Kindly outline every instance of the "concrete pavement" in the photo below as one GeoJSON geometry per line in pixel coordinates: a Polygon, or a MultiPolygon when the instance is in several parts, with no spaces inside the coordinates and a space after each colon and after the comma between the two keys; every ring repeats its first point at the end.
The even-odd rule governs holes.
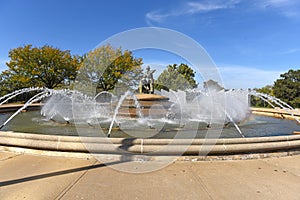
{"type": "Polygon", "coordinates": [[[286,199],[300,199],[300,156],[292,156],[251,160],[217,161],[199,161],[195,162],[187,161],[177,161],[166,167],[160,170],[152,172],[140,174],[130,174],[114,170],[111,167],[104,165],[93,159],[85,159],[35,155],[13,153],[2,151],[0,154],[0,200],[10,199],[286,199]]]}

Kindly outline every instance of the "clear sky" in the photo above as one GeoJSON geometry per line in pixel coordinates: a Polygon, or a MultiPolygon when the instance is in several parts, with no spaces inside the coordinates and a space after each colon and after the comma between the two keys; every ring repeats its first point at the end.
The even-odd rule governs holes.
{"type": "MultiPolygon", "coordinates": [[[[204,47],[217,65],[222,76],[225,87],[230,88],[236,88],[261,87],[268,84],[272,84],[281,74],[291,68],[300,69],[300,1],[296,0],[183,0],[129,0],[125,1],[119,0],[109,0],[105,1],[95,0],[0,0],[0,71],[7,69],[5,62],[9,61],[8,54],[10,49],[29,44],[40,46],[47,44],[57,47],[63,50],[71,50],[72,53],[80,55],[89,51],[109,37],[120,32],[135,28],[154,26],[172,29],[183,33],[194,39],[204,47]]],[[[179,60],[167,54],[149,53],[148,55],[144,54],[144,63],[151,63],[159,65],[171,64],[179,60]]]]}

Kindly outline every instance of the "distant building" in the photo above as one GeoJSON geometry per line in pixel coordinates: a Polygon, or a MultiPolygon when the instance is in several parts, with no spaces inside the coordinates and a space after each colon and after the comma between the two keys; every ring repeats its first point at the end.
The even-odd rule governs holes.
{"type": "Polygon", "coordinates": [[[205,90],[214,91],[219,91],[224,90],[224,88],[218,84],[219,83],[213,80],[209,80],[205,82],[204,81],[203,86],[205,90]]]}

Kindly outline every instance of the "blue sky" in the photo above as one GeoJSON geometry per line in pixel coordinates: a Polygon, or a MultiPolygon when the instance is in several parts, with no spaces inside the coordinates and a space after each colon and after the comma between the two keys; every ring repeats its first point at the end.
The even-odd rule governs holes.
{"type": "MultiPolygon", "coordinates": [[[[7,69],[5,63],[9,60],[8,55],[9,50],[27,44],[38,46],[49,44],[64,50],[70,50],[75,54],[82,54],[87,52],[109,37],[120,32],[135,28],[154,26],[172,29],[183,33],[195,40],[204,47],[216,64],[222,77],[224,86],[228,88],[238,88],[261,87],[268,84],[272,84],[281,74],[291,68],[300,69],[300,1],[294,0],[200,0],[183,1],[177,0],[170,1],[156,0],[134,0],[122,1],[112,0],[108,1],[76,0],[0,0],[0,71],[7,69]]],[[[182,61],[178,57],[163,53],[147,51],[142,54],[145,63],[160,66],[182,61]]]]}

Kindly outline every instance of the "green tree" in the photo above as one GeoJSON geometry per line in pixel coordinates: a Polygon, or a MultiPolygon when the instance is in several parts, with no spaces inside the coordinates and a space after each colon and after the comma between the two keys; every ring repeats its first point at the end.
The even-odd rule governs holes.
{"type": "MultiPolygon", "coordinates": [[[[272,107],[269,104],[260,98],[259,97],[251,96],[251,106],[258,107],[272,107]]],[[[268,94],[269,95],[274,96],[273,87],[274,86],[268,85],[266,86],[265,86],[261,88],[254,88],[254,90],[260,93],[268,94]]]]}
{"type": "Polygon", "coordinates": [[[177,90],[182,90],[196,88],[198,84],[196,82],[195,77],[195,73],[197,73],[186,64],[181,63],[179,66],[177,64],[169,65],[167,67],[159,76],[155,84],[155,88],[159,90],[161,89],[170,90],[168,89],[177,90]]]}
{"type": "Polygon", "coordinates": [[[0,75],[0,96],[2,96],[8,93],[12,92],[13,88],[20,88],[16,85],[20,82],[16,81],[13,81],[12,78],[14,77],[11,77],[11,72],[10,74],[9,70],[7,70],[3,71],[0,75]]]}
{"type": "Polygon", "coordinates": [[[289,71],[285,73],[280,75],[280,78],[275,81],[274,84],[274,95],[294,107],[300,107],[300,70],[289,70],[289,71]]]}
{"type": "Polygon", "coordinates": [[[97,92],[106,91],[110,91],[114,90],[116,86],[121,87],[123,91],[124,88],[128,89],[137,87],[139,82],[142,70],[141,68],[142,62],[142,58],[134,58],[131,51],[122,51],[121,48],[114,49],[111,45],[105,45],[97,48],[85,55],[83,60],[83,64],[78,75],[77,82],[77,89],[82,90],[83,88],[86,92],[89,91],[93,93],[94,88],[96,88],[97,92]]]}
{"type": "Polygon", "coordinates": [[[69,82],[75,79],[77,72],[80,66],[81,61],[80,57],[71,55],[70,50],[63,51],[57,48],[47,45],[40,48],[36,47],[32,47],[32,45],[26,45],[26,46],[13,49],[9,52],[10,61],[7,64],[9,69],[1,74],[2,79],[1,83],[5,82],[7,87],[10,91],[22,88],[31,86],[40,87],[46,87],[51,89],[61,85],[69,82]]]}

